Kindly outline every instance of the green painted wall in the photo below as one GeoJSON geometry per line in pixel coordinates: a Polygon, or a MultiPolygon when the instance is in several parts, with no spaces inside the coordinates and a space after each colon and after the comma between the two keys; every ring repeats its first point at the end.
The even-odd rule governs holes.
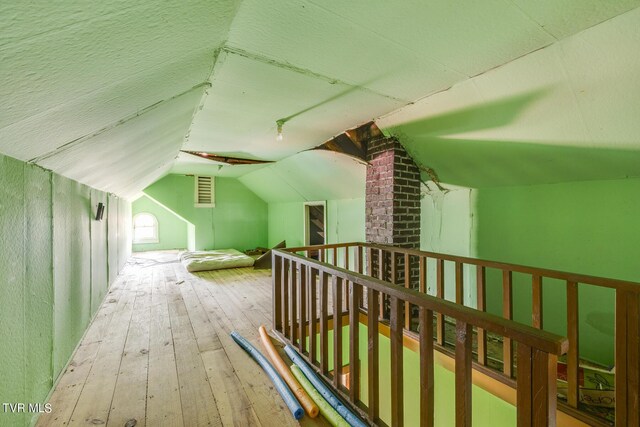
{"type": "MultiPolygon", "coordinates": [[[[478,224],[477,251],[479,257],[555,269],[640,282],[638,263],[640,256],[640,228],[638,222],[640,211],[640,178],[623,180],[593,181],[522,187],[481,189],[478,193],[476,211],[478,224]]],[[[580,352],[583,357],[609,364],[613,364],[614,295],[612,291],[590,287],[580,287],[580,352]]],[[[544,306],[545,328],[561,334],[566,334],[565,324],[566,296],[563,283],[548,282],[544,287],[544,306]]],[[[530,323],[530,295],[523,279],[516,277],[514,281],[515,319],[530,323]]],[[[489,309],[497,310],[501,296],[498,278],[493,277],[488,285],[489,309]]]]}
{"type": "Polygon", "coordinates": [[[174,174],[170,174],[146,188],[144,192],[194,225],[195,229],[195,249],[199,250],[229,248],[243,250],[267,245],[267,204],[237,179],[215,177],[215,208],[194,208],[194,177],[174,174]]]}
{"type": "Polygon", "coordinates": [[[145,195],[139,198],[132,203],[132,216],[142,213],[150,213],[154,215],[158,222],[158,243],[133,244],[133,252],[156,250],[185,249],[188,247],[188,222],[183,219],[167,208],[145,195]]]}
{"type": "MultiPolygon", "coordinates": [[[[474,243],[475,239],[474,218],[475,190],[447,185],[447,191],[440,191],[434,184],[422,185],[421,216],[421,249],[432,252],[474,257],[475,252],[474,243]]],[[[455,301],[455,278],[454,265],[450,263],[445,263],[445,298],[451,301],[455,301]]],[[[427,260],[427,292],[435,296],[436,270],[435,260],[427,260]]],[[[465,289],[465,304],[476,307],[476,289],[468,285],[465,289]]],[[[472,283],[475,279],[475,270],[465,267],[465,283],[472,283]]]]}
{"type": "MultiPolygon", "coordinates": [[[[513,405],[474,385],[472,389],[472,408],[473,426],[492,427],[512,426],[516,424],[516,409],[513,405]]],[[[434,367],[434,392],[435,426],[455,426],[455,378],[454,373],[435,362],[434,367]]],[[[419,354],[404,347],[403,360],[404,421],[405,426],[419,426],[419,354]]],[[[379,338],[379,361],[380,417],[387,425],[391,425],[390,389],[391,385],[390,368],[390,339],[381,334],[379,338]]],[[[365,373],[360,380],[361,399],[366,405],[368,401],[367,373],[368,365],[368,340],[366,325],[359,324],[359,356],[361,372],[365,373]]],[[[349,326],[344,326],[342,335],[343,347],[343,362],[345,366],[349,364],[349,326]]],[[[328,337],[329,371],[333,370],[333,332],[329,331],[328,337]]],[[[319,335],[315,346],[319,350],[319,335]]]]}
{"type": "MultiPolygon", "coordinates": [[[[105,296],[109,286],[108,247],[103,243],[107,241],[108,231],[108,223],[107,211],[104,216],[107,220],[97,221],[94,220],[90,221],[91,250],[91,311],[93,314],[97,310],[105,296]]],[[[90,189],[91,202],[91,206],[97,208],[98,203],[102,203],[107,207],[108,199],[108,195],[98,190],[90,189]]]]}
{"type": "MultiPolygon", "coordinates": [[[[326,205],[327,227],[327,243],[365,241],[365,198],[356,199],[349,199],[327,200],[326,205]]],[[[289,247],[300,246],[304,245],[304,202],[275,202],[268,205],[268,242],[270,247],[285,239],[289,247]]]]}
{"type": "MultiPolygon", "coordinates": [[[[0,155],[0,273],[2,280],[3,297],[0,301],[0,323],[2,327],[0,338],[0,402],[44,403],[55,381],[64,368],[90,320],[106,293],[110,277],[114,277],[129,255],[128,202],[95,190],[32,165],[0,155]],[[104,220],[100,222],[94,220],[97,202],[110,201],[104,220]]],[[[31,422],[31,414],[9,414],[0,412],[0,426],[24,426],[31,422]]]]}
{"type": "Polygon", "coordinates": [[[54,356],[53,360],[54,372],[62,370],[89,322],[91,314],[91,259],[90,220],[91,208],[88,187],[58,175],[53,175],[53,260],[54,282],[54,356]]]}

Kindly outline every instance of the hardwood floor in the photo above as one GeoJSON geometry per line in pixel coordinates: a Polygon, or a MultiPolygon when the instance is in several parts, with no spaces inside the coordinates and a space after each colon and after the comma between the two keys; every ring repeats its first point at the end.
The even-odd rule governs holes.
{"type": "MultiPolygon", "coordinates": [[[[233,330],[237,330],[260,349],[258,327],[263,324],[271,326],[271,294],[270,271],[243,268],[193,274],[188,273],[178,261],[176,253],[156,252],[135,254],[108,294],[50,399],[54,411],[39,418],[37,426],[81,425],[134,426],[294,426],[299,424],[294,420],[270,381],[260,368],[228,335],[233,330]]],[[[305,416],[300,425],[328,425],[324,419],[311,419],[305,416]]]]}

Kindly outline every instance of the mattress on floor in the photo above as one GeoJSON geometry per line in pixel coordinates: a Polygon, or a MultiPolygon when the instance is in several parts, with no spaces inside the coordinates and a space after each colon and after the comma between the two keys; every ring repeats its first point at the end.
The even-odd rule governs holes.
{"type": "Polygon", "coordinates": [[[231,268],[244,267],[253,266],[255,259],[248,256],[234,249],[219,249],[221,250],[204,251],[186,252],[181,255],[181,261],[185,268],[190,272],[206,271],[231,268]]]}

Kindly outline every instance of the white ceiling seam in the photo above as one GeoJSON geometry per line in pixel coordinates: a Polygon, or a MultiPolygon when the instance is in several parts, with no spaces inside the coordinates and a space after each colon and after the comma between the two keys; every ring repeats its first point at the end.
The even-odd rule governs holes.
{"type": "Polygon", "coordinates": [[[142,109],[135,113],[123,118],[92,133],[83,136],[73,141],[71,141],[49,152],[28,161],[28,163],[33,163],[37,164],[53,156],[57,155],[75,147],[80,144],[114,128],[120,126],[149,112],[155,109],[161,105],[186,95],[195,90],[205,87],[209,87],[211,86],[210,82],[206,81],[195,86],[181,93],[166,99],[161,100],[142,109]]]}
{"type": "MultiPolygon", "coordinates": [[[[217,48],[214,54],[214,59],[206,80],[205,83],[208,83],[208,88],[212,87],[212,81],[216,68],[220,62],[224,60],[224,52],[221,48],[217,48]]],[[[189,128],[185,134],[181,148],[182,148],[188,139],[191,127],[192,126],[196,116],[202,109],[208,95],[207,89],[205,89],[202,94],[201,98],[197,106],[194,111],[190,124],[189,128]]],[[[177,160],[178,155],[176,155],[177,160]]]]}
{"type": "Polygon", "coordinates": [[[399,102],[408,103],[412,102],[409,100],[401,99],[388,94],[381,93],[366,87],[366,85],[358,84],[340,80],[340,79],[324,75],[305,68],[299,67],[290,63],[237,48],[225,45],[222,49],[228,53],[238,55],[253,60],[277,67],[322,80],[330,84],[340,84],[352,87],[358,90],[371,93],[375,95],[387,98],[399,102]]]}
{"type": "MultiPolygon", "coordinates": [[[[210,152],[241,153],[246,157],[280,160],[322,143],[345,130],[435,96],[473,78],[483,78],[492,71],[591,28],[640,5],[640,0],[482,0],[470,3],[412,0],[365,1],[315,0],[224,0],[213,2],[198,1],[163,5],[106,0],[90,8],[76,0],[58,4],[47,4],[37,8],[14,1],[0,6],[0,97],[8,100],[0,110],[0,149],[15,158],[47,163],[53,159],[57,170],[66,173],[67,151],[83,152],[81,162],[92,162],[93,150],[81,149],[86,143],[101,151],[114,144],[140,163],[140,170],[126,170],[136,162],[126,161],[124,166],[102,162],[104,175],[117,174],[111,180],[97,177],[93,171],[69,167],[69,177],[129,192],[129,184],[164,171],[172,158],[183,172],[192,167],[204,172],[206,164],[184,163],[176,148],[183,147],[210,152]],[[153,106],[155,99],[168,99],[208,79],[213,86],[192,103],[189,115],[183,103],[174,104],[181,114],[143,116],[144,126],[158,138],[155,144],[130,123],[144,109],[153,106]],[[284,142],[275,142],[275,120],[290,118],[284,127],[284,142]],[[166,116],[177,121],[166,127],[166,116]],[[236,59],[244,53],[246,63],[236,59]]],[[[584,118],[593,126],[590,138],[606,138],[612,131],[592,118],[597,108],[583,100],[592,96],[614,96],[584,93],[573,61],[567,71],[584,118]]],[[[213,175],[238,177],[258,169],[224,167],[217,171],[213,175]]],[[[626,142],[633,135],[628,126],[614,133],[626,142]]],[[[288,177],[291,167],[277,170],[288,177]]],[[[490,94],[485,86],[478,92],[490,94]]]]}
{"type": "MultiPolygon", "coordinates": [[[[406,51],[408,53],[412,54],[414,53],[405,46],[389,37],[374,30],[374,26],[367,26],[361,25],[358,21],[348,20],[343,16],[336,13],[329,9],[325,6],[320,4],[313,0],[308,0],[309,3],[334,15],[345,21],[349,25],[356,26],[385,41],[396,46],[398,49],[406,51]]],[[[465,72],[448,66],[436,58],[430,57],[428,60],[446,68],[454,72],[462,75],[466,75],[465,72]]],[[[409,100],[406,102],[411,102],[415,100],[409,100]]]]}

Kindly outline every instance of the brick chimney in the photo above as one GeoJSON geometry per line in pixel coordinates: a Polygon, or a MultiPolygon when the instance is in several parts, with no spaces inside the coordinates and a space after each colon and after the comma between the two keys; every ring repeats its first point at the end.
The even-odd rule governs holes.
{"type": "MultiPolygon", "coordinates": [[[[380,244],[419,249],[420,245],[420,170],[396,138],[383,138],[369,141],[367,151],[366,204],[365,214],[366,236],[367,242],[380,244]]],[[[393,281],[390,276],[388,267],[384,279],[400,284],[404,282],[404,262],[401,256],[397,261],[397,276],[393,281]]],[[[419,268],[417,264],[411,266],[412,287],[417,285],[419,273],[419,268]]],[[[373,258],[374,274],[377,274],[377,259],[373,258]]],[[[390,265],[387,259],[386,266],[390,265]]]]}
{"type": "Polygon", "coordinates": [[[411,248],[420,248],[420,171],[398,140],[394,138],[385,138],[369,142],[367,154],[368,163],[366,181],[366,238],[368,242],[411,248]]]}

